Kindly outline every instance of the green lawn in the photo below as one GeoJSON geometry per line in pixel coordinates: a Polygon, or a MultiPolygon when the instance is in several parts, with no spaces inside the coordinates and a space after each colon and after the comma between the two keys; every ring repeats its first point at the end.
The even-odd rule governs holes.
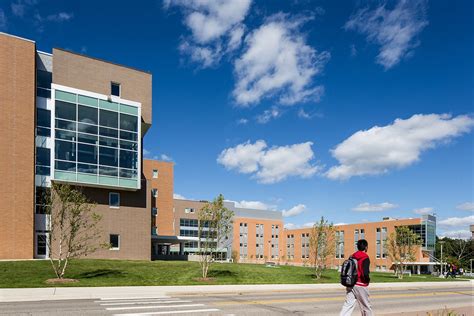
{"type": "MultiPolygon", "coordinates": [[[[225,284],[272,284],[335,283],[339,282],[339,276],[336,270],[329,270],[324,273],[322,279],[315,281],[312,268],[287,266],[267,267],[263,265],[247,264],[227,264],[216,263],[212,265],[209,275],[213,280],[207,283],[196,280],[200,277],[199,264],[195,262],[175,261],[129,261],[107,260],[73,260],[70,264],[65,277],[79,280],[79,282],[61,285],[57,286],[126,286],[167,285],[225,284]]],[[[55,286],[46,284],[45,280],[54,277],[49,261],[43,260],[39,261],[30,261],[0,262],[0,288],[41,287],[55,286]]],[[[401,281],[391,274],[383,273],[371,273],[372,282],[396,282],[401,281]]],[[[427,276],[404,277],[403,282],[428,281],[443,281],[443,279],[427,276]]]]}

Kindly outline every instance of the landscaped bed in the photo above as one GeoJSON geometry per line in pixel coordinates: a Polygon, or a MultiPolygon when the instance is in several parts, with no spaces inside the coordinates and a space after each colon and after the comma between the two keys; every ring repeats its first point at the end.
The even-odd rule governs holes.
{"type": "MultiPolygon", "coordinates": [[[[55,277],[50,262],[46,260],[24,261],[6,261],[0,262],[0,288],[43,287],[68,286],[136,286],[226,284],[297,284],[320,283],[339,283],[339,273],[334,270],[326,270],[320,280],[315,280],[313,270],[308,267],[283,266],[269,267],[264,265],[248,264],[214,263],[211,267],[208,281],[200,281],[201,273],[199,264],[195,262],[177,261],[152,261],[96,260],[83,259],[71,261],[65,276],[66,278],[79,280],[79,282],[50,284],[45,281],[55,277]]],[[[389,273],[372,272],[371,277],[371,282],[399,282],[444,281],[445,279],[424,275],[418,276],[406,276],[401,280],[389,273]]]]}

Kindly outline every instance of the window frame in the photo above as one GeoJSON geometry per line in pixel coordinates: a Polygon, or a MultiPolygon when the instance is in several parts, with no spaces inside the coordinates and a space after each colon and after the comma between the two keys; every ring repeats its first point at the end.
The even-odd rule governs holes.
{"type": "Polygon", "coordinates": [[[120,193],[118,192],[109,192],[109,208],[119,209],[120,207],[120,193]],[[112,205],[111,200],[111,199],[113,195],[119,196],[118,197],[118,206],[114,205],[112,205]]]}
{"type": "Polygon", "coordinates": [[[117,82],[111,81],[110,88],[110,95],[112,96],[121,97],[121,84],[117,82]],[[114,86],[117,86],[118,88],[118,95],[114,94],[113,95],[113,90],[114,86]]]}
{"type": "Polygon", "coordinates": [[[158,169],[153,169],[152,172],[152,178],[157,179],[159,174],[158,169]]]}

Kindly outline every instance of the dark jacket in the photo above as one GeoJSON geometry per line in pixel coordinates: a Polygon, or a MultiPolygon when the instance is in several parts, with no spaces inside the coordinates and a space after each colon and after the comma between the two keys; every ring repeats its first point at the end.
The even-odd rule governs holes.
{"type": "Polygon", "coordinates": [[[357,266],[358,272],[358,278],[356,284],[356,285],[361,286],[368,286],[370,282],[370,276],[369,278],[370,270],[370,260],[366,252],[361,251],[357,251],[351,256],[356,259],[358,264],[357,266]]]}

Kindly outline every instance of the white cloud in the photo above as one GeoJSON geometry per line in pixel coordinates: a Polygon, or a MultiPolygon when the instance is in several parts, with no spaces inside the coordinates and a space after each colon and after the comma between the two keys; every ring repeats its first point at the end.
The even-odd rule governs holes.
{"type": "Polygon", "coordinates": [[[143,155],[146,159],[147,158],[151,155],[151,153],[148,149],[144,148],[143,151],[143,155]]]}
{"type": "Polygon", "coordinates": [[[461,210],[470,211],[474,211],[474,202],[466,202],[461,204],[457,206],[456,205],[456,209],[461,210]]]}
{"type": "Polygon", "coordinates": [[[245,51],[234,63],[236,82],[233,95],[238,105],[247,106],[258,103],[265,98],[275,97],[280,104],[291,105],[301,102],[319,100],[324,91],[323,86],[314,86],[314,78],[321,74],[325,65],[330,58],[330,54],[326,51],[319,53],[313,48],[306,44],[306,40],[300,31],[301,25],[306,22],[309,18],[291,18],[287,15],[280,13],[267,18],[264,24],[245,37],[245,51]]]}
{"type": "Polygon", "coordinates": [[[276,107],[272,107],[271,109],[267,110],[266,110],[261,114],[256,117],[257,122],[261,124],[265,124],[272,120],[273,119],[275,119],[281,116],[281,111],[276,107]]]}
{"type": "Polygon", "coordinates": [[[307,227],[305,228],[309,227],[313,227],[315,223],[316,222],[308,222],[306,223],[305,223],[301,226],[303,227],[307,227]]]}
{"type": "Polygon", "coordinates": [[[422,215],[431,214],[432,214],[434,210],[432,207],[423,207],[425,208],[415,209],[412,211],[416,214],[422,215]]]}
{"type": "Polygon", "coordinates": [[[305,110],[301,108],[298,112],[298,117],[305,119],[311,119],[312,117],[312,115],[306,112],[305,111],[305,110]]]}
{"type": "Polygon", "coordinates": [[[18,1],[11,3],[11,6],[12,14],[18,17],[24,17],[26,11],[30,8],[37,4],[37,0],[18,0],[18,1]]]}
{"type": "Polygon", "coordinates": [[[471,239],[472,237],[472,233],[468,230],[454,230],[450,231],[446,231],[439,234],[439,237],[442,238],[449,237],[447,238],[460,239],[471,239]]]}
{"type": "Polygon", "coordinates": [[[461,115],[454,117],[448,114],[417,114],[408,119],[396,119],[392,124],[380,127],[375,126],[368,130],[358,131],[331,150],[333,157],[339,161],[339,165],[330,168],[326,174],[328,178],[341,180],[348,179],[354,176],[373,175],[387,173],[390,169],[406,167],[418,161],[422,152],[435,147],[442,142],[448,142],[453,138],[470,131],[474,123],[474,119],[466,115],[461,115]]]}
{"type": "Polygon", "coordinates": [[[345,30],[354,30],[367,36],[367,40],[380,45],[380,50],[375,62],[381,65],[387,70],[399,63],[401,59],[412,53],[413,48],[419,45],[419,41],[415,38],[428,24],[426,17],[427,1],[423,0],[399,0],[395,5],[393,9],[389,9],[386,1],[384,1],[374,9],[367,8],[361,9],[351,16],[345,25],[345,30]]]}
{"type": "Polygon", "coordinates": [[[179,48],[181,53],[189,55],[192,61],[200,64],[204,68],[212,66],[218,63],[224,54],[232,51],[240,47],[245,28],[242,22],[248,14],[251,4],[251,0],[241,0],[237,1],[227,0],[164,0],[164,6],[166,10],[171,6],[177,6],[181,8],[185,16],[183,22],[192,33],[183,39],[179,48]]]}
{"type": "Polygon", "coordinates": [[[398,207],[398,205],[386,202],[385,202],[378,204],[373,204],[366,202],[360,204],[352,209],[353,211],[366,212],[379,212],[389,210],[398,207]]]}
{"type": "Polygon", "coordinates": [[[284,228],[287,229],[295,229],[296,227],[296,225],[292,223],[286,223],[285,225],[284,223],[284,228]]]}
{"type": "Polygon", "coordinates": [[[469,215],[471,216],[463,217],[451,217],[440,221],[437,223],[441,226],[449,227],[462,226],[466,227],[474,224],[474,215],[469,215]]]}
{"type": "Polygon", "coordinates": [[[270,205],[266,203],[259,201],[249,201],[243,200],[239,202],[235,201],[235,207],[240,208],[252,209],[265,210],[274,210],[275,208],[275,206],[274,205],[270,205]]]}
{"type": "Polygon", "coordinates": [[[184,200],[188,199],[182,195],[175,193],[173,195],[173,199],[184,200]]]}
{"type": "Polygon", "coordinates": [[[311,148],[312,144],[311,142],[302,143],[285,146],[276,146],[268,148],[266,142],[262,140],[258,140],[253,144],[249,141],[227,149],[223,150],[217,158],[217,162],[223,165],[229,170],[236,170],[241,173],[247,174],[251,174],[261,183],[274,183],[279,182],[289,177],[295,176],[296,177],[307,178],[312,176],[319,171],[320,167],[313,163],[314,154],[311,148]]]}
{"type": "Polygon", "coordinates": [[[246,125],[249,121],[248,119],[242,118],[238,120],[237,119],[237,124],[240,125],[246,125]]]}
{"type": "Polygon", "coordinates": [[[0,30],[6,29],[7,25],[7,18],[5,14],[4,10],[0,9],[0,30]]]}
{"type": "Polygon", "coordinates": [[[47,21],[58,22],[68,21],[74,17],[73,13],[61,12],[58,13],[46,16],[46,19],[47,21]]]}
{"type": "Polygon", "coordinates": [[[285,217],[290,217],[298,215],[302,213],[306,210],[307,206],[303,204],[299,204],[293,207],[288,210],[283,210],[282,212],[282,216],[285,217]]]}
{"type": "Polygon", "coordinates": [[[160,158],[161,158],[162,161],[167,161],[172,162],[173,160],[173,158],[165,154],[161,154],[160,158]]]}
{"type": "Polygon", "coordinates": [[[338,226],[349,225],[347,223],[341,222],[342,223],[337,223],[332,226],[338,226]]]}

